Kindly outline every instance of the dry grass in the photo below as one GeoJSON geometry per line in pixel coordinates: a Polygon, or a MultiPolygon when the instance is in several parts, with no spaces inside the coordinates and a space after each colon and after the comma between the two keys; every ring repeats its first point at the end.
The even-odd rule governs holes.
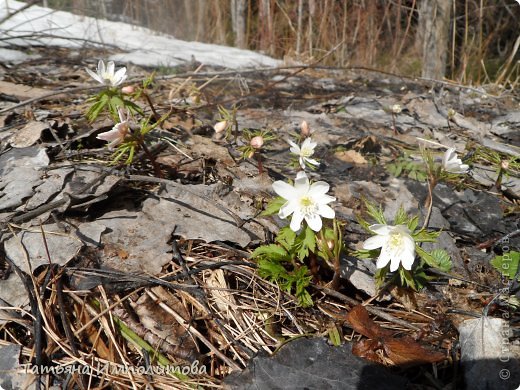
{"type": "MultiPolygon", "coordinates": [[[[21,365],[53,367],[52,375],[39,377],[44,389],[51,383],[67,383],[68,388],[106,388],[131,389],[151,385],[158,389],[221,388],[221,380],[232,371],[244,368],[252,357],[261,351],[271,353],[295,337],[325,335],[345,321],[346,314],[358,301],[322,287],[317,295],[317,306],[306,309],[297,306],[294,298],[281,291],[278,286],[258,277],[254,264],[240,260],[230,251],[219,246],[188,241],[183,247],[184,261],[171,261],[170,271],[158,279],[90,268],[54,267],[35,278],[24,280],[25,287],[34,296],[29,313],[14,307],[1,307],[5,314],[10,312],[12,319],[0,327],[0,345],[21,345],[21,365]],[[195,360],[207,368],[204,374],[174,375],[158,371],[158,367],[166,365],[180,368],[190,366],[195,360]],[[102,276],[104,284],[86,289],[82,283],[96,283],[102,276]],[[198,286],[190,289],[179,289],[179,284],[198,286]],[[67,367],[75,367],[75,371],[67,379],[67,367]],[[166,336],[154,332],[159,329],[166,331],[166,336]],[[156,371],[142,372],[146,367],[151,367],[156,371]]],[[[386,311],[373,306],[366,306],[368,310],[386,321],[381,323],[385,328],[411,332],[430,321],[426,316],[412,316],[405,310],[386,311]]],[[[92,261],[87,251],[76,260],[80,263],[92,261]]],[[[26,375],[28,383],[39,380],[36,375],[26,375]]]]}
{"type": "MultiPolygon", "coordinates": [[[[421,63],[416,34],[418,18],[418,0],[371,1],[349,0],[257,0],[246,0],[246,20],[245,39],[247,47],[279,58],[311,62],[327,53],[333,51],[324,61],[324,65],[341,66],[360,66],[414,76],[420,75],[421,63]]],[[[461,83],[470,84],[500,83],[513,88],[520,74],[518,63],[518,42],[517,21],[520,17],[520,6],[513,0],[486,1],[482,0],[453,0],[452,8],[447,78],[461,83]]],[[[234,43],[231,17],[230,0],[195,1],[177,0],[114,0],[109,8],[103,0],[48,0],[49,5],[89,15],[134,23],[187,40],[193,40],[230,45],[234,43]]]]}

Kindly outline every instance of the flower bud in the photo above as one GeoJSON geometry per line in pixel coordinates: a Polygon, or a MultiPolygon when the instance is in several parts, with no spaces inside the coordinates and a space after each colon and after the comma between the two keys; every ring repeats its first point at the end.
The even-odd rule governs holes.
{"type": "Polygon", "coordinates": [[[264,142],[264,140],[262,136],[254,136],[250,141],[251,148],[252,147],[256,149],[260,149],[263,146],[264,142]]]}
{"type": "Polygon", "coordinates": [[[134,93],[135,89],[134,86],[130,85],[129,85],[121,88],[121,92],[125,94],[130,94],[134,93]]]}
{"type": "Polygon", "coordinates": [[[311,132],[310,128],[307,122],[305,121],[306,120],[302,121],[300,128],[300,133],[302,137],[306,137],[310,136],[311,132]]]}
{"type": "Polygon", "coordinates": [[[394,104],[391,108],[391,109],[394,114],[398,114],[401,113],[402,109],[401,105],[397,104],[394,104]]]}
{"type": "Polygon", "coordinates": [[[456,111],[452,108],[451,107],[448,111],[447,116],[448,114],[448,119],[452,119],[456,114],[456,111]]]}
{"type": "Polygon", "coordinates": [[[222,132],[227,129],[228,124],[226,120],[219,122],[214,125],[214,129],[217,134],[222,132]]]}

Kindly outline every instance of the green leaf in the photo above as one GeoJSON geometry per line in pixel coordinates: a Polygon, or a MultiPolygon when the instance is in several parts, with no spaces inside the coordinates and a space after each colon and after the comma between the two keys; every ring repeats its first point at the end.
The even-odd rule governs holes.
{"type": "Polygon", "coordinates": [[[316,236],[314,231],[310,227],[306,225],[302,232],[298,236],[296,240],[295,247],[297,251],[296,252],[297,257],[302,261],[307,257],[308,257],[310,252],[315,252],[316,246],[316,236]]]}
{"type": "Polygon", "coordinates": [[[418,216],[415,216],[409,220],[407,224],[408,229],[413,233],[415,230],[417,228],[419,219],[418,216]]]}
{"type": "Polygon", "coordinates": [[[99,115],[108,103],[109,99],[108,95],[104,93],[103,93],[99,95],[97,100],[89,109],[86,114],[87,119],[91,122],[93,122],[99,115]]]}
{"type": "Polygon", "coordinates": [[[267,204],[267,205],[265,210],[259,215],[262,216],[268,216],[273,215],[278,213],[280,209],[287,201],[287,200],[281,197],[277,197],[273,199],[267,204]]]}
{"type": "Polygon", "coordinates": [[[436,242],[441,232],[442,231],[429,231],[422,229],[421,230],[414,233],[412,233],[412,236],[416,243],[417,242],[436,242]]]}
{"type": "Polygon", "coordinates": [[[332,327],[328,329],[328,332],[329,338],[331,342],[334,346],[340,346],[341,344],[341,337],[337,327],[334,324],[332,327]]]}
{"type": "Polygon", "coordinates": [[[446,272],[450,270],[452,264],[448,254],[444,250],[440,249],[435,250],[429,253],[417,245],[416,246],[416,250],[421,259],[425,261],[429,266],[439,269],[446,272]]]}
{"type": "Polygon", "coordinates": [[[382,224],[387,224],[387,223],[382,210],[381,205],[377,208],[367,200],[365,199],[364,198],[366,209],[367,207],[367,212],[377,223],[382,224]]]}
{"type": "Polygon", "coordinates": [[[277,262],[290,260],[288,253],[285,248],[279,245],[273,244],[265,245],[259,247],[255,249],[251,255],[253,259],[255,258],[268,259],[272,261],[277,261],[277,262]]]}
{"type": "Polygon", "coordinates": [[[270,260],[265,259],[261,259],[258,263],[258,271],[260,276],[265,279],[278,282],[283,281],[287,279],[287,272],[285,268],[279,263],[274,262],[270,260]]]}
{"type": "Polygon", "coordinates": [[[286,227],[281,228],[275,240],[279,243],[284,247],[287,252],[292,252],[293,247],[295,244],[296,237],[296,233],[288,226],[284,226],[286,227]]]}
{"type": "Polygon", "coordinates": [[[401,205],[396,213],[395,217],[394,218],[394,225],[401,225],[407,223],[408,219],[408,217],[402,205],[401,205]]]}
{"type": "Polygon", "coordinates": [[[353,252],[352,254],[356,257],[362,259],[371,259],[378,258],[380,253],[380,249],[376,249],[371,250],[361,249],[353,252]]]}
{"type": "Polygon", "coordinates": [[[442,271],[447,272],[451,270],[452,266],[452,262],[450,257],[448,253],[443,249],[435,249],[430,252],[430,254],[435,261],[437,265],[436,267],[442,271]]]}
{"type": "MultiPolygon", "coordinates": [[[[491,261],[491,263],[494,267],[498,271],[504,276],[510,279],[514,279],[518,272],[520,259],[520,252],[515,251],[511,251],[503,254],[504,255],[494,257],[491,261]]],[[[517,278],[518,281],[520,281],[520,274],[517,278]]]]}

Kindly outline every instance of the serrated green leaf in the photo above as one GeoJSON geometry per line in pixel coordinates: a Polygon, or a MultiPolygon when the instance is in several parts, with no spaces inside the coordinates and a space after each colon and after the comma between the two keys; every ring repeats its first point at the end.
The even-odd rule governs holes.
{"type": "MultiPolygon", "coordinates": [[[[507,252],[500,256],[496,256],[491,260],[491,264],[504,276],[510,279],[512,279],[517,275],[519,267],[520,259],[520,252],[515,251],[507,252]]],[[[520,274],[517,278],[518,281],[520,281],[520,274]]]]}
{"type": "Polygon", "coordinates": [[[267,204],[267,205],[265,209],[260,215],[261,216],[270,216],[278,213],[280,209],[287,201],[287,200],[281,197],[277,197],[273,199],[267,204]]]}
{"type": "Polygon", "coordinates": [[[279,243],[285,248],[287,252],[292,252],[293,247],[295,244],[296,237],[296,233],[288,226],[284,226],[286,227],[281,228],[275,240],[279,243]]]}
{"type": "Polygon", "coordinates": [[[412,236],[416,243],[417,242],[436,242],[441,232],[442,231],[429,231],[422,229],[418,231],[413,233],[412,236]]]}
{"type": "Polygon", "coordinates": [[[108,103],[109,97],[105,94],[100,94],[98,99],[89,109],[86,114],[87,119],[91,122],[93,122],[99,115],[108,103]]]}
{"type": "Polygon", "coordinates": [[[381,205],[377,208],[367,200],[365,199],[364,198],[366,209],[367,207],[367,212],[377,223],[382,224],[387,224],[387,223],[382,210],[381,205]]]}
{"type": "Polygon", "coordinates": [[[288,261],[288,254],[285,248],[279,245],[273,244],[265,245],[259,247],[255,249],[251,255],[253,259],[257,258],[268,259],[272,261],[278,261],[276,262],[284,261],[288,261]]]}
{"type": "Polygon", "coordinates": [[[452,262],[450,257],[448,253],[443,249],[435,249],[430,252],[430,254],[437,264],[436,268],[437,268],[445,272],[449,272],[450,271],[452,266],[452,262]]]}
{"type": "Polygon", "coordinates": [[[451,268],[451,260],[447,254],[441,254],[446,251],[442,250],[435,250],[435,256],[429,253],[417,245],[416,246],[416,250],[421,259],[430,266],[445,271],[449,271],[451,268]],[[447,255],[447,260],[446,258],[447,255]]]}
{"type": "Polygon", "coordinates": [[[413,233],[417,227],[418,225],[419,220],[418,216],[415,216],[409,220],[407,224],[408,229],[413,233]]]}
{"type": "Polygon", "coordinates": [[[407,223],[408,219],[408,217],[402,205],[401,205],[396,213],[395,217],[394,218],[394,225],[399,225],[407,223]]]}
{"type": "Polygon", "coordinates": [[[268,280],[280,282],[287,278],[287,272],[283,266],[279,263],[274,262],[270,260],[264,259],[260,259],[258,262],[258,272],[261,277],[268,280]]]}
{"type": "Polygon", "coordinates": [[[303,261],[307,256],[308,258],[310,252],[315,252],[316,246],[316,236],[314,231],[310,227],[306,225],[302,231],[297,237],[294,245],[296,249],[296,254],[299,260],[303,261]]]}

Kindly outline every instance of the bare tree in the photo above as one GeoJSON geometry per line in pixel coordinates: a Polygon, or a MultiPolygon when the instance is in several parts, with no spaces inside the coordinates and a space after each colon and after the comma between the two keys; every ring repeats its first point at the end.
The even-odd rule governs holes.
{"type": "Polygon", "coordinates": [[[231,5],[232,27],[234,35],[234,43],[236,47],[243,48],[247,48],[246,35],[246,6],[247,0],[231,0],[231,5]]]}
{"type": "Polygon", "coordinates": [[[449,38],[450,14],[451,5],[453,0],[422,0],[419,6],[419,22],[417,34],[417,43],[422,55],[422,77],[437,79],[441,79],[445,76],[449,38]]]}

